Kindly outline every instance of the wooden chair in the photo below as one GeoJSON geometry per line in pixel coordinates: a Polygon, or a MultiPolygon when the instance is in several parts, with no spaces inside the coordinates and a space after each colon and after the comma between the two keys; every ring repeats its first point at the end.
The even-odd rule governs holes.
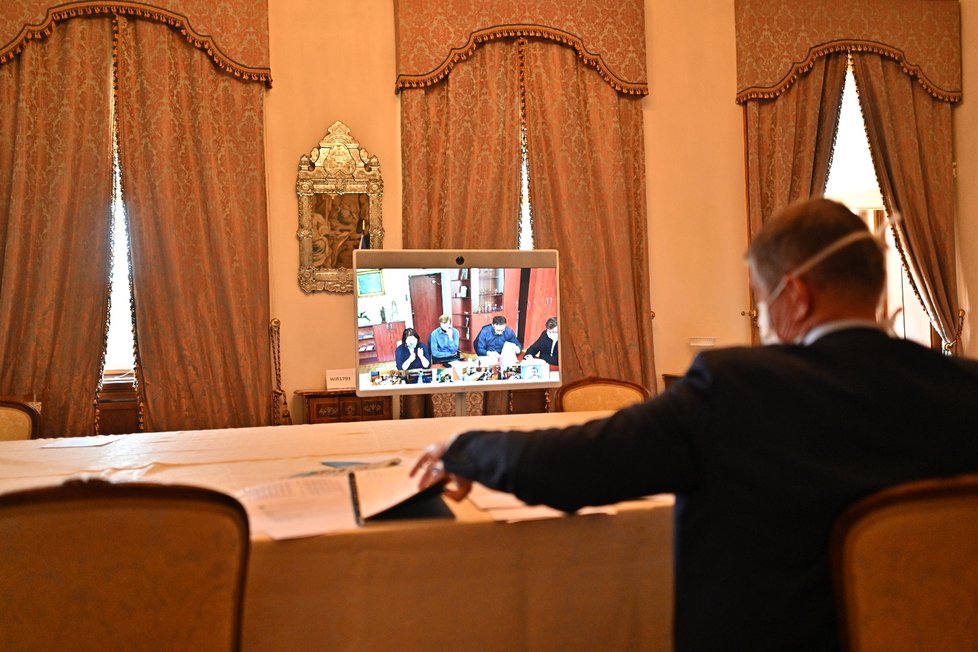
{"type": "Polygon", "coordinates": [[[208,489],[170,485],[118,484],[96,481],[70,481],[62,485],[0,495],[0,650],[121,650],[125,649],[234,650],[239,648],[244,582],[250,545],[247,515],[235,498],[208,489]]]}
{"type": "Polygon", "coordinates": [[[557,390],[554,402],[554,411],[561,412],[605,410],[614,410],[647,400],[651,393],[645,388],[632,382],[591,376],[562,386],[557,390]]]}
{"type": "Polygon", "coordinates": [[[953,651],[978,650],[978,474],[954,478],[917,481],[886,489],[856,503],[841,516],[835,527],[830,548],[843,647],[853,652],[953,651]]]}
{"type": "Polygon", "coordinates": [[[36,438],[40,436],[40,415],[34,407],[24,402],[7,399],[0,399],[0,440],[19,440],[36,438]]]}

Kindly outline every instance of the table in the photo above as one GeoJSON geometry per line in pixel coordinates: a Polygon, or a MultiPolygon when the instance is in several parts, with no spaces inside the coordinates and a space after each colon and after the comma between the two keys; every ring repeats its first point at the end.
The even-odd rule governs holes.
{"type": "MultiPolygon", "coordinates": [[[[287,541],[274,541],[260,534],[253,536],[245,600],[242,647],[246,650],[328,649],[333,650],[670,650],[672,610],[672,505],[662,500],[621,503],[614,514],[581,515],[516,523],[499,523],[467,501],[449,504],[456,518],[372,522],[362,529],[287,541]]],[[[132,434],[101,447],[41,449],[46,440],[0,442],[0,492],[60,482],[73,475],[96,474],[113,479],[197,484],[229,492],[317,467],[323,458],[382,453],[417,453],[430,442],[468,428],[532,428],[581,422],[603,413],[552,413],[305,425],[182,432],[132,434]]]]}

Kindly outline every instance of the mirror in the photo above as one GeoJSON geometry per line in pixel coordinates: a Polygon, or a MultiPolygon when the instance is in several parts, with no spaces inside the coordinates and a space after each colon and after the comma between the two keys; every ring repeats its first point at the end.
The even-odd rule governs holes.
{"type": "Polygon", "coordinates": [[[355,280],[352,268],[352,251],[358,248],[382,248],[383,241],[382,208],[383,185],[378,157],[369,155],[350,134],[350,129],[338,120],[330,126],[326,135],[310,153],[300,158],[296,186],[299,208],[299,227],[297,233],[300,248],[298,282],[304,292],[352,292],[355,280]]]}

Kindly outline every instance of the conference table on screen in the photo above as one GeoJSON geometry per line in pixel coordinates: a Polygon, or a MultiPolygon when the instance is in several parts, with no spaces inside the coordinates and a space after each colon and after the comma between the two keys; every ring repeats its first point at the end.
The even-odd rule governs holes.
{"type": "MultiPolygon", "coordinates": [[[[569,515],[505,522],[467,500],[458,503],[444,499],[450,517],[370,521],[360,528],[288,540],[274,540],[261,533],[253,533],[245,597],[242,644],[245,650],[329,649],[334,650],[577,650],[620,649],[669,650],[672,646],[672,497],[655,497],[618,504],[604,513],[569,515]]],[[[144,481],[199,485],[234,494],[242,489],[290,477],[331,460],[388,454],[405,456],[404,473],[426,445],[466,429],[529,429],[573,424],[605,415],[582,412],[399,420],[120,435],[99,446],[47,448],[53,441],[70,444],[72,440],[0,441],[0,488],[2,492],[63,482],[68,477],[99,476],[118,481],[144,481]]]]}

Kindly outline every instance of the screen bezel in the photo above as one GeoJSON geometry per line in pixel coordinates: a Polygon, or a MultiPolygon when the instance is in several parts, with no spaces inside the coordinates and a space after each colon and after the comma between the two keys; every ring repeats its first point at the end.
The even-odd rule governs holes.
{"type": "MultiPolygon", "coordinates": [[[[474,269],[554,269],[554,302],[553,315],[560,321],[559,282],[559,258],[557,250],[363,250],[353,251],[354,279],[360,271],[373,270],[399,269],[435,272],[468,269],[471,276],[474,269]]],[[[463,381],[447,383],[430,382],[426,383],[372,386],[361,382],[360,360],[357,351],[359,344],[358,336],[360,325],[357,318],[360,303],[356,284],[354,284],[354,351],[356,356],[354,365],[355,391],[358,396],[371,396],[475,392],[526,389],[544,389],[561,386],[561,374],[551,368],[549,378],[538,380],[517,379],[469,382],[463,381]]],[[[539,335],[531,331],[521,342],[524,351],[539,335]]],[[[560,356],[561,338],[557,338],[557,348],[560,356]]],[[[419,333],[423,338],[428,335],[419,333]]]]}

